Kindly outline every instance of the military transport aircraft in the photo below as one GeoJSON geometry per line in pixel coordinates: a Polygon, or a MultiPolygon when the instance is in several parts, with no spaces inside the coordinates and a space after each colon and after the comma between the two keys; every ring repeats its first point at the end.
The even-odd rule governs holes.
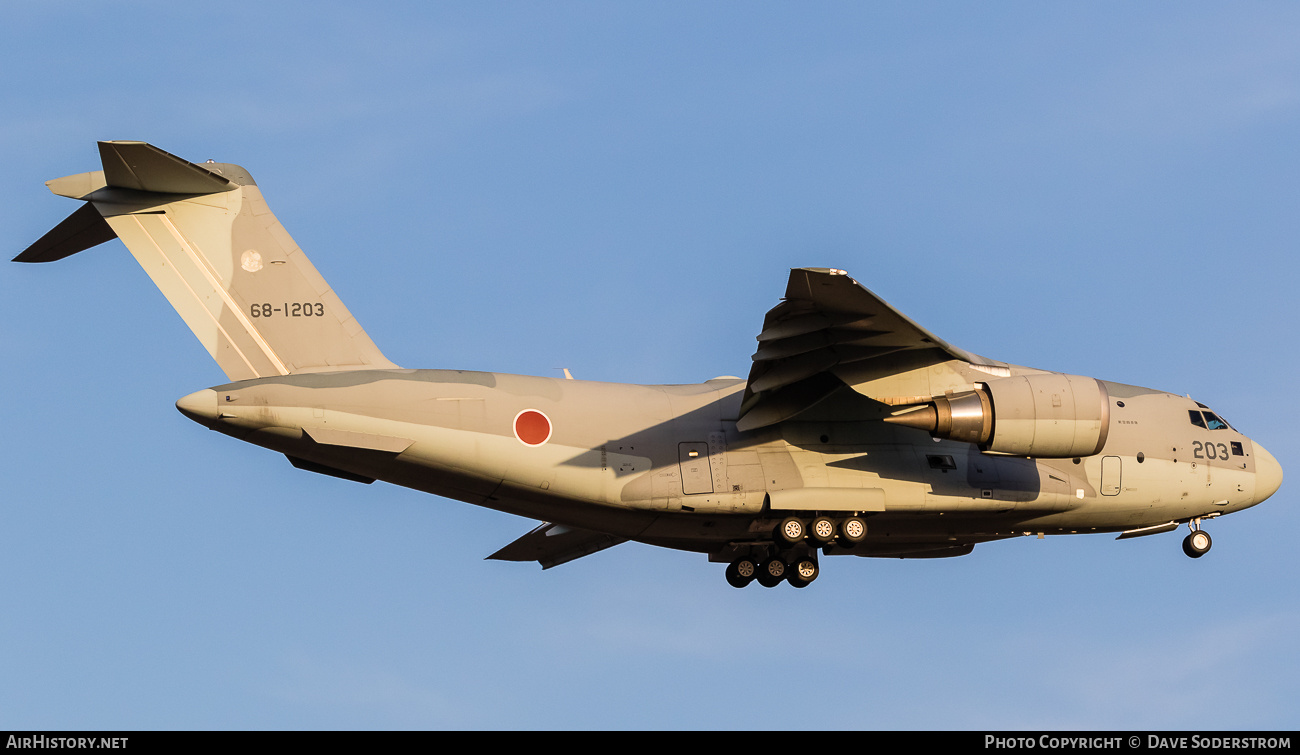
{"type": "Polygon", "coordinates": [[[383,355],[273,215],[247,170],[232,164],[193,164],[140,141],[99,142],[103,170],[48,181],[51,192],[86,203],[16,258],[17,262],[51,262],[119,237],[232,381],[177,400],[181,413],[212,430],[282,453],[299,469],[366,483],[380,480],[545,522],[489,558],[538,562],[546,569],[629,540],[709,555],[733,585],[808,585],[818,576],[820,555],[926,558],[965,555],[978,543],[1017,536],[1115,532],[1123,539],[1190,528],[1182,549],[1196,559],[1211,549],[1204,521],[1258,504],[1279,489],[1283,470],[1269,453],[1200,402],[1165,392],[1007,364],[969,353],[928,332],[838,269],[792,269],[784,299],[765,316],[748,379],[722,377],[693,385],[628,385],[469,371],[402,369],[383,355]]]}

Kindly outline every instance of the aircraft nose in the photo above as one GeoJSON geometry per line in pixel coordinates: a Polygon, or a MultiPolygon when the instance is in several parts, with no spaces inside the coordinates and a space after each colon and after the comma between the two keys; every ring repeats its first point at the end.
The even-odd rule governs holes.
{"type": "Polygon", "coordinates": [[[203,425],[216,420],[218,415],[217,393],[211,389],[204,389],[185,396],[176,401],[176,408],[187,417],[203,425]]]}
{"type": "Polygon", "coordinates": [[[1259,503],[1273,495],[1281,485],[1283,474],[1281,466],[1271,454],[1258,443],[1254,443],[1256,475],[1255,490],[1255,503],[1259,503]]]}

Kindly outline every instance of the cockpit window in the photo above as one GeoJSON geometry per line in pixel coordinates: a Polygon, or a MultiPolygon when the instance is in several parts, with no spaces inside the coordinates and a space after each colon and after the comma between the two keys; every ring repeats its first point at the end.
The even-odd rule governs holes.
{"type": "Polygon", "coordinates": [[[1225,421],[1212,412],[1206,411],[1189,410],[1189,418],[1191,423],[1196,426],[1210,430],[1227,429],[1231,429],[1230,425],[1225,421]]]}

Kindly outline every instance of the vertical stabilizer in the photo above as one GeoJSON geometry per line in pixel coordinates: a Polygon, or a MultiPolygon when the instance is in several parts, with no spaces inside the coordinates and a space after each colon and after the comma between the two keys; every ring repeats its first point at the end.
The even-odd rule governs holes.
{"type": "Polygon", "coordinates": [[[103,171],[56,179],[47,184],[53,192],[87,201],[101,219],[79,212],[34,245],[15,258],[19,261],[46,261],[64,257],[117,235],[231,380],[304,372],[397,368],[386,359],[271,212],[252,178],[240,166],[210,163],[198,166],[142,142],[99,142],[103,171]]]}

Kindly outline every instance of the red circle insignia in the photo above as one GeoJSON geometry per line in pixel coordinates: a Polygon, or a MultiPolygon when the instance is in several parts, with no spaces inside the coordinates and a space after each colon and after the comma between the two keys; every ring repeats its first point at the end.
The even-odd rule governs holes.
{"type": "Polygon", "coordinates": [[[537,410],[527,409],[517,414],[514,423],[514,431],[518,440],[529,446],[539,446],[545,443],[551,435],[552,427],[549,417],[537,410]]]}

